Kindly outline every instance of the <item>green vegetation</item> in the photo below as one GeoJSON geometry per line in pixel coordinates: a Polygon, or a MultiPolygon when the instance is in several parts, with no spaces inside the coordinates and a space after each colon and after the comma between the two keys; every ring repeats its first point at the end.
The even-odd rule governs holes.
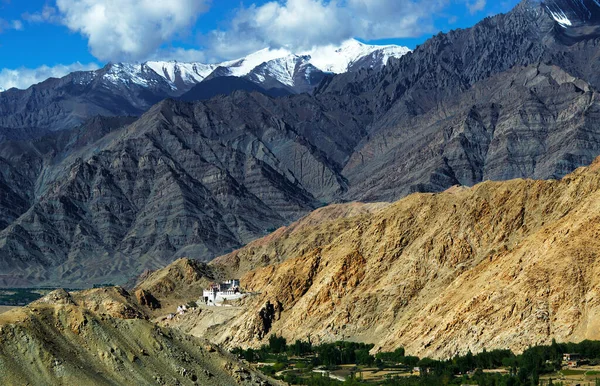
{"type": "Polygon", "coordinates": [[[16,288],[14,289],[4,289],[0,290],[0,305],[13,306],[23,306],[37,300],[43,296],[55,289],[39,288],[16,288]]]}
{"type": "Polygon", "coordinates": [[[189,308],[194,308],[198,307],[197,303],[194,301],[190,301],[185,305],[189,308]]]}
{"type": "Polygon", "coordinates": [[[561,373],[566,376],[571,375],[581,375],[585,374],[585,371],[580,370],[566,369],[564,370],[562,370],[561,373]]]}
{"type": "MultiPolygon", "coordinates": [[[[261,368],[264,373],[292,384],[305,385],[357,385],[362,384],[398,386],[454,385],[475,384],[481,386],[513,386],[550,385],[559,386],[563,383],[552,379],[540,381],[540,376],[555,373],[561,370],[563,353],[576,352],[593,362],[600,362],[600,341],[584,341],[580,343],[557,343],[553,341],[551,345],[530,347],[520,355],[516,355],[509,350],[484,351],[477,354],[458,355],[448,360],[438,360],[406,356],[403,348],[399,348],[392,352],[381,352],[374,356],[369,353],[374,345],[351,342],[339,342],[314,345],[309,341],[298,340],[288,346],[286,339],[275,335],[269,338],[269,343],[256,350],[252,349],[245,350],[238,348],[232,351],[249,362],[269,363],[261,368]],[[344,378],[344,383],[328,376],[332,374],[344,378]],[[500,368],[503,372],[489,372],[500,368]]],[[[594,375],[596,371],[562,370],[562,375],[594,375]]]]}
{"type": "Polygon", "coordinates": [[[114,287],[115,285],[111,283],[102,283],[100,284],[94,284],[93,287],[95,289],[101,288],[105,288],[114,287]]]}

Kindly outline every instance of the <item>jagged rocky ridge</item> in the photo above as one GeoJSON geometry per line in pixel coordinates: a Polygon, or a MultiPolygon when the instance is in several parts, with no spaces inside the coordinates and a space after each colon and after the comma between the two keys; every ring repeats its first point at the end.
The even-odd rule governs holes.
{"type": "Polygon", "coordinates": [[[598,39],[592,34],[575,42],[565,41],[557,21],[536,1],[523,1],[510,13],[486,19],[474,27],[435,36],[411,53],[391,62],[381,70],[361,70],[325,79],[313,94],[272,99],[256,94],[238,93],[201,103],[162,102],[132,125],[109,133],[98,141],[59,157],[27,153],[29,163],[22,163],[23,156],[4,148],[6,202],[16,203],[3,209],[10,217],[0,235],[2,286],[68,282],[86,284],[99,281],[119,280],[185,255],[207,259],[243,244],[324,204],[342,200],[394,200],[413,191],[441,191],[455,184],[471,185],[487,179],[506,179],[518,177],[559,178],[578,167],[589,163],[599,154],[598,109],[598,39]]]}
{"type": "Polygon", "coordinates": [[[38,148],[14,152],[15,144],[6,144],[3,156],[31,175],[8,175],[27,185],[21,196],[24,202],[14,221],[0,232],[0,261],[2,286],[28,286],[41,283],[52,285],[63,283],[86,286],[96,283],[123,282],[147,268],[158,268],[176,256],[191,255],[209,259],[228,249],[238,247],[276,228],[329,201],[347,189],[346,181],[338,174],[345,156],[361,135],[359,121],[354,117],[347,117],[306,95],[291,99],[272,99],[260,94],[238,93],[231,96],[193,104],[168,100],[158,104],[133,124],[110,132],[98,141],[56,156],[53,149],[40,158],[38,148]],[[28,158],[32,169],[24,168],[23,158],[28,158]]]}

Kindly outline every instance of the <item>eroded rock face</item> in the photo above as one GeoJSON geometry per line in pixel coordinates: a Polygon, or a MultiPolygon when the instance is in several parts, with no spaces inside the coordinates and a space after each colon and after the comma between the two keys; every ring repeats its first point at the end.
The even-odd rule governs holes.
{"type": "Polygon", "coordinates": [[[135,292],[135,294],[136,298],[139,304],[147,307],[151,310],[155,310],[161,308],[161,305],[159,301],[149,292],[145,290],[141,289],[140,289],[135,292]]]}
{"type": "MultiPolygon", "coordinates": [[[[213,333],[216,340],[232,346],[259,346],[272,334],[282,335],[290,341],[311,336],[312,341],[332,341],[347,338],[374,343],[375,349],[389,351],[403,345],[411,355],[449,357],[458,354],[505,347],[519,352],[530,345],[550,343],[553,338],[559,341],[576,341],[599,338],[597,324],[600,307],[595,295],[600,285],[596,270],[599,227],[597,221],[600,211],[600,159],[590,167],[579,169],[561,180],[551,181],[518,180],[482,183],[472,188],[456,187],[440,194],[413,194],[377,212],[314,225],[312,238],[322,241],[311,248],[289,250],[282,260],[251,270],[241,277],[242,286],[260,295],[248,300],[246,310],[213,333]],[[262,319],[253,317],[264,311],[266,302],[282,302],[281,318],[273,318],[267,335],[256,334],[265,326],[262,319]],[[340,226],[351,221],[352,226],[340,226]]],[[[262,241],[261,251],[282,250],[287,245],[299,245],[311,228],[306,228],[303,233],[281,233],[262,241]]],[[[260,244],[260,240],[235,253],[240,258],[261,258],[251,253],[260,244]]],[[[211,265],[227,262],[230,256],[217,259],[211,265]]]]}
{"type": "Polygon", "coordinates": [[[113,116],[140,115],[154,104],[167,97],[177,94],[168,82],[157,74],[146,71],[146,84],[115,80],[122,68],[122,64],[110,64],[97,71],[75,72],[60,79],[51,78],[26,90],[11,89],[0,93],[0,129],[0,139],[20,139],[33,138],[51,131],[75,128],[96,115],[113,116]]]}
{"type": "Polygon", "coordinates": [[[93,145],[68,155],[58,165],[54,164],[39,172],[36,202],[0,235],[6,253],[0,262],[7,277],[16,276],[20,281],[70,283],[123,282],[144,270],[156,268],[179,256],[189,255],[207,260],[223,252],[240,246],[304,214],[345,189],[345,182],[339,174],[339,166],[350,143],[329,141],[319,149],[312,144],[317,138],[304,125],[302,117],[311,116],[313,124],[348,132],[360,130],[355,122],[316,113],[321,108],[310,98],[300,105],[284,100],[276,101],[259,94],[237,93],[230,97],[194,104],[166,101],[156,106],[133,125],[109,134],[93,145]],[[25,268],[40,266],[50,267],[51,274],[43,278],[25,268]],[[279,111],[280,118],[273,119],[268,111],[279,111]],[[97,263],[93,271],[88,269],[90,261],[97,263]]]}
{"type": "Polygon", "coordinates": [[[269,300],[267,300],[263,307],[262,307],[258,313],[258,323],[255,330],[254,335],[259,339],[261,339],[268,334],[271,330],[274,322],[280,319],[283,311],[283,304],[278,300],[273,303],[269,300]]]}
{"type": "Polygon", "coordinates": [[[269,301],[267,301],[263,308],[259,312],[259,317],[262,324],[260,331],[258,335],[259,339],[268,334],[271,329],[273,322],[275,318],[275,308],[273,304],[269,301]]]}
{"type": "Polygon", "coordinates": [[[470,186],[485,180],[504,180],[514,178],[560,178],[577,167],[590,164],[600,151],[596,140],[587,140],[600,135],[596,122],[600,112],[599,96],[590,84],[572,76],[555,66],[534,65],[525,67],[518,67],[480,82],[456,98],[444,102],[429,112],[403,121],[377,133],[354,154],[342,172],[349,177],[350,187],[348,195],[354,199],[379,200],[393,199],[415,191],[428,192],[442,191],[455,184],[470,186]]]}

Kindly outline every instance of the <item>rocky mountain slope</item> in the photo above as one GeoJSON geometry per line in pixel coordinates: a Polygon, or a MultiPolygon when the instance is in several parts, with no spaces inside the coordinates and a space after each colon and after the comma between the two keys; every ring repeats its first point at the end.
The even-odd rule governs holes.
{"type": "Polygon", "coordinates": [[[69,294],[63,290],[56,291],[26,307],[12,310],[0,315],[0,380],[3,385],[44,384],[109,384],[132,385],[146,384],[167,385],[266,385],[277,384],[255,371],[244,366],[230,355],[204,340],[189,336],[175,330],[159,327],[147,320],[143,309],[129,293],[119,288],[107,288],[69,294]]]}
{"type": "Polygon", "coordinates": [[[192,102],[194,101],[207,100],[220,95],[228,95],[236,91],[257,92],[273,97],[285,96],[294,94],[281,87],[275,87],[266,89],[258,84],[247,79],[233,76],[220,76],[213,78],[207,79],[193,87],[188,91],[179,97],[180,100],[192,102]]]}
{"type": "MultiPolygon", "coordinates": [[[[519,352],[530,345],[549,343],[554,338],[561,342],[600,338],[597,322],[600,311],[597,268],[600,203],[600,162],[599,158],[588,168],[582,168],[560,180],[514,180],[503,182],[484,182],[471,188],[455,187],[438,194],[413,194],[393,204],[379,208],[368,206],[361,210],[358,203],[336,213],[347,214],[340,218],[312,215],[289,230],[283,229],[240,250],[212,261],[204,271],[213,276],[225,269],[224,276],[240,275],[242,287],[256,294],[243,301],[241,309],[222,324],[198,332],[229,346],[259,346],[271,334],[282,335],[290,340],[311,338],[312,342],[347,339],[375,343],[375,350],[392,350],[399,346],[405,346],[408,353],[421,356],[447,357],[469,351],[478,352],[484,349],[509,348],[519,352]],[[261,312],[270,303],[274,313],[261,312]]],[[[195,317],[194,325],[203,325],[201,314],[195,317]]]]}
{"type": "MultiPolygon", "coordinates": [[[[301,216],[344,191],[347,184],[339,174],[340,166],[360,132],[359,119],[342,115],[306,95],[295,98],[272,99],[263,95],[237,92],[230,96],[192,104],[167,100],[155,106],[134,124],[110,132],[98,141],[58,156],[51,152],[43,158],[31,153],[32,179],[21,178],[30,185],[18,218],[0,232],[0,280],[4,286],[28,286],[41,283],[89,286],[98,283],[124,282],[146,269],[155,269],[180,256],[196,256],[208,259],[246,243],[301,216]]],[[[20,162],[22,152],[17,152],[13,162],[20,162]]]]}
{"type": "Polygon", "coordinates": [[[102,69],[92,72],[74,72],[60,79],[51,78],[26,90],[11,89],[0,93],[0,131],[0,139],[26,139],[39,136],[47,132],[76,127],[95,115],[108,116],[140,115],[152,105],[173,94],[173,86],[145,66],[122,64],[110,64],[102,69]]]}
{"type": "MultiPolygon", "coordinates": [[[[563,124],[568,115],[558,116],[552,109],[554,95],[567,95],[556,87],[537,90],[533,84],[518,91],[520,85],[514,83],[516,68],[545,65],[556,66],[572,78],[583,80],[595,91],[600,84],[598,73],[598,37],[592,32],[576,41],[566,38],[567,34],[544,5],[532,0],[524,0],[509,13],[485,19],[472,28],[437,35],[407,55],[393,60],[378,73],[362,71],[337,76],[317,88],[317,98],[324,98],[328,95],[353,95],[364,102],[374,114],[373,122],[368,128],[369,133],[356,148],[342,174],[351,182],[349,199],[394,200],[406,192],[440,190],[457,182],[469,184],[491,178],[534,177],[549,178],[562,176],[561,169],[567,171],[590,162],[598,153],[587,154],[583,148],[571,148],[554,156],[555,165],[535,171],[540,152],[553,146],[544,131],[563,124]],[[496,148],[495,134],[504,136],[497,145],[509,147],[508,154],[504,153],[508,173],[488,170],[496,166],[486,164],[492,161],[493,151],[506,151],[496,148]],[[511,93],[510,99],[492,98],[494,86],[511,93]],[[389,183],[381,178],[384,173],[396,181],[389,183]],[[476,92],[480,93],[486,104],[473,98],[476,92]],[[541,101],[531,100],[530,91],[541,97],[541,101]],[[421,164],[429,171],[421,176],[421,164]],[[480,136],[468,131],[487,132],[480,136]],[[454,156],[459,158],[458,164],[452,164],[454,156]]],[[[585,141],[595,142],[593,110],[587,111],[587,103],[577,103],[584,118],[575,117],[574,126],[588,125],[593,132],[579,135],[585,141]]],[[[588,26],[596,25],[591,19],[588,26]]]]}
{"type": "Polygon", "coordinates": [[[456,97],[444,100],[425,114],[410,116],[377,131],[354,153],[342,172],[348,179],[350,187],[349,198],[364,200],[388,200],[403,196],[411,192],[437,192],[456,184],[470,186],[485,180],[503,180],[513,178],[560,178],[578,166],[590,164],[600,152],[600,127],[596,124],[600,113],[600,96],[589,83],[572,76],[556,66],[538,64],[525,67],[518,66],[480,82],[456,97]]]}

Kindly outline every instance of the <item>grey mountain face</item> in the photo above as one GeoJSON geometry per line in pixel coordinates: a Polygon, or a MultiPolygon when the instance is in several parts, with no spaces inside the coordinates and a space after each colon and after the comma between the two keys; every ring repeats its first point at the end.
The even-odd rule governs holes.
{"type": "Polygon", "coordinates": [[[276,97],[290,95],[293,93],[284,88],[277,87],[266,89],[251,81],[245,78],[230,76],[222,76],[214,78],[206,79],[198,84],[177,99],[192,102],[206,100],[221,95],[228,95],[236,91],[258,92],[269,96],[276,97]]]}
{"type": "Polygon", "coordinates": [[[414,192],[435,192],[444,190],[453,185],[472,185],[485,180],[503,180],[515,178],[559,178],[580,166],[590,164],[600,153],[600,103],[598,93],[586,82],[571,76],[556,66],[538,64],[525,67],[517,67],[479,82],[456,98],[446,99],[427,113],[409,117],[371,135],[369,139],[352,157],[343,170],[351,186],[348,198],[372,201],[393,199],[414,192]]]}
{"type": "MultiPolygon", "coordinates": [[[[229,97],[219,97],[204,103],[191,104],[167,100],[155,106],[132,125],[116,130],[111,130],[98,141],[64,150],[53,148],[44,137],[43,152],[29,144],[17,153],[32,157],[32,166],[26,175],[15,176],[23,185],[16,198],[26,202],[5,217],[13,220],[0,234],[0,284],[4,286],[47,284],[89,285],[93,283],[124,281],[145,269],[159,267],[174,257],[183,255],[208,258],[244,244],[292,220],[341,194],[347,187],[339,172],[348,152],[362,135],[359,122],[305,95],[292,98],[271,99],[263,95],[237,92],[229,97]]],[[[22,163],[20,156],[6,154],[7,162],[22,163]]],[[[70,137],[92,135],[85,127],[70,137]]],[[[14,144],[2,151],[10,152],[14,144]]]]}
{"type": "Polygon", "coordinates": [[[584,123],[574,120],[567,124],[556,122],[562,118],[555,110],[559,103],[552,99],[565,90],[545,87],[536,106],[530,103],[530,93],[540,93],[539,86],[532,90],[522,90],[517,99],[494,99],[483,93],[461,104],[468,93],[495,82],[494,88],[514,88],[512,83],[502,81],[513,78],[516,67],[531,66],[540,69],[540,63],[552,64],[566,72],[565,77],[575,77],[588,83],[589,89],[597,90],[600,82],[598,67],[598,40],[593,34],[575,43],[565,43],[560,26],[543,5],[524,0],[511,13],[486,19],[471,29],[454,31],[434,37],[410,54],[392,62],[377,74],[365,71],[337,76],[316,90],[319,95],[353,93],[370,105],[375,117],[368,134],[355,150],[351,160],[344,168],[343,175],[350,181],[350,190],[346,197],[352,199],[394,199],[413,191],[438,191],[457,183],[472,185],[485,179],[525,177],[556,178],[590,161],[597,154],[594,113],[596,93],[586,94],[592,99],[586,104],[573,100],[574,108],[587,115],[584,123]],[[554,130],[570,130],[560,135],[577,135],[582,141],[552,143],[547,132],[554,130]],[[487,129],[480,135],[473,137],[464,132],[472,122],[464,119],[481,119],[487,129]],[[503,162],[493,167],[487,163],[494,161],[492,151],[501,151],[494,144],[509,146],[503,162]],[[503,142],[498,142],[496,125],[507,119],[503,142]],[[452,162],[453,152],[464,150],[462,162],[452,162]],[[553,155],[540,166],[540,153],[553,155]],[[527,118],[526,114],[541,115],[537,123],[527,118]],[[509,102],[516,104],[508,111],[509,102]],[[440,142],[432,142],[437,134],[440,142]],[[455,148],[460,143],[463,150],[455,148]]]}
{"type": "Polygon", "coordinates": [[[290,221],[324,203],[345,200],[393,200],[413,191],[441,191],[455,184],[471,185],[484,180],[521,177],[558,178],[600,155],[599,41],[594,32],[566,40],[565,29],[544,4],[524,0],[510,13],[486,19],[472,28],[437,35],[412,52],[380,69],[367,69],[323,79],[312,95],[305,94],[273,99],[260,94],[239,92],[202,102],[188,103],[169,100],[157,104],[135,122],[103,120],[34,141],[14,141],[0,146],[0,212],[5,220],[0,226],[0,285],[87,285],[100,282],[122,282],[146,268],[155,268],[179,256],[209,259],[290,221]]]}

